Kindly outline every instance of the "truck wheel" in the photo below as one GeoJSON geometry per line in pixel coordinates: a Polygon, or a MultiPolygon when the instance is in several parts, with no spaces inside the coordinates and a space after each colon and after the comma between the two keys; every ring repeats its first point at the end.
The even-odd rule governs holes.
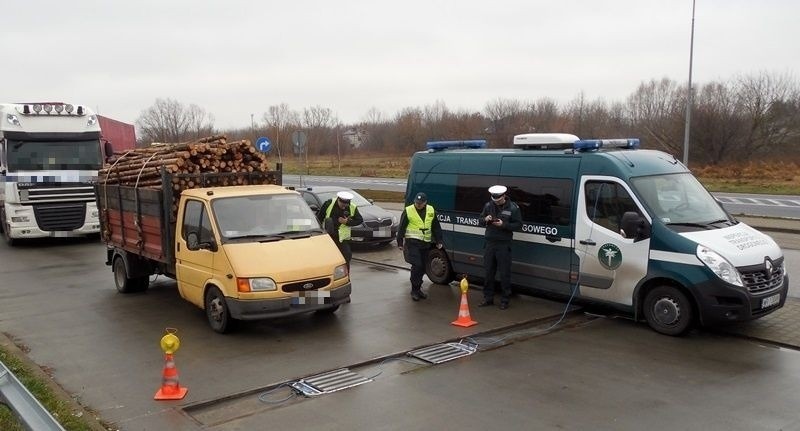
{"type": "Polygon", "coordinates": [[[146,290],[149,285],[149,276],[133,278],[129,278],[125,267],[125,263],[122,257],[117,256],[114,260],[112,268],[116,287],[120,293],[131,293],[140,292],[146,290]]]}
{"type": "Polygon", "coordinates": [[[441,284],[445,285],[454,280],[454,275],[446,252],[442,249],[433,249],[429,251],[426,266],[426,274],[431,281],[436,284],[441,284]]]}
{"type": "Polygon", "coordinates": [[[206,293],[204,302],[206,315],[211,328],[216,332],[221,334],[226,332],[230,329],[232,321],[226,302],[225,297],[217,287],[210,287],[206,293]]]}
{"type": "Polygon", "coordinates": [[[650,291],[646,296],[644,302],[644,315],[650,327],[659,333],[672,336],[677,336],[682,334],[688,330],[693,322],[693,309],[691,301],[681,291],[674,287],[670,286],[658,286],[650,291]]]}

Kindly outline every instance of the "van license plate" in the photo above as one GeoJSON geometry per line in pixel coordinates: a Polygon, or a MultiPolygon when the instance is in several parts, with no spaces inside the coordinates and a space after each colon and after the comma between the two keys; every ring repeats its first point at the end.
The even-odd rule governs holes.
{"type": "Polygon", "coordinates": [[[766,298],[763,298],[761,302],[761,308],[767,308],[776,305],[780,302],[781,295],[777,294],[766,298]]]}
{"type": "Polygon", "coordinates": [[[374,231],[373,233],[373,237],[381,237],[381,238],[385,237],[389,237],[391,234],[390,228],[386,227],[381,227],[374,231]]]}

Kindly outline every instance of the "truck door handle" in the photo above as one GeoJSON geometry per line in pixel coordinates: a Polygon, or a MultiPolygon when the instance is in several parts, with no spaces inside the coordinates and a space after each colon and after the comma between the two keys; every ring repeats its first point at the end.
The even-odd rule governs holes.
{"type": "Polygon", "coordinates": [[[553,235],[546,235],[545,238],[546,239],[550,242],[560,242],[561,240],[561,238],[557,236],[553,235]]]}
{"type": "Polygon", "coordinates": [[[584,240],[580,240],[579,243],[585,245],[591,246],[595,246],[596,244],[596,242],[591,239],[586,239],[584,240]]]}

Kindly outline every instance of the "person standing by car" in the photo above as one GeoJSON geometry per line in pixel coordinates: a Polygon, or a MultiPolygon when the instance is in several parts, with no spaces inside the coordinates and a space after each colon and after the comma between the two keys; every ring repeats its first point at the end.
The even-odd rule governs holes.
{"type": "Polygon", "coordinates": [[[422,277],[425,271],[428,252],[434,244],[437,249],[442,249],[442,234],[440,225],[433,206],[427,204],[427,197],[425,193],[417,193],[412,204],[407,206],[401,215],[396,238],[397,246],[403,250],[405,261],[411,264],[411,295],[413,302],[428,298],[422,290],[422,277]]]}
{"type": "Polygon", "coordinates": [[[349,271],[352,254],[350,243],[351,233],[351,227],[360,225],[364,221],[358,210],[357,206],[351,203],[354,196],[351,192],[342,191],[337,193],[336,203],[332,198],[324,202],[320,210],[323,225],[334,240],[346,261],[349,271]]]}
{"type": "Polygon", "coordinates": [[[495,273],[499,271],[501,286],[501,298],[500,309],[508,309],[511,292],[511,245],[513,237],[513,231],[521,227],[522,223],[520,208],[506,196],[507,186],[495,185],[488,189],[492,199],[485,204],[479,218],[479,224],[486,227],[484,258],[485,279],[483,293],[484,299],[479,306],[483,307],[493,305],[495,273]]]}

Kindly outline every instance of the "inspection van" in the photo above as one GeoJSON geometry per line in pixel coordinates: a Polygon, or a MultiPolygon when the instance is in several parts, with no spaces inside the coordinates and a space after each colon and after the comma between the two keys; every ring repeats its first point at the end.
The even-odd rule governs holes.
{"type": "Polygon", "coordinates": [[[429,141],[428,150],[413,154],[407,183],[406,203],[418,192],[425,192],[437,211],[443,231],[444,249],[430,251],[426,272],[432,282],[446,284],[462,274],[478,280],[483,277],[484,228],[480,226],[478,216],[490,196],[487,189],[496,184],[507,186],[509,198],[520,207],[524,224],[515,232],[511,244],[513,289],[611,305],[645,321],[657,332],[679,336],[696,323],[707,325],[750,320],[767,315],[784,306],[789,284],[782,251],[772,238],[733,218],[678,159],[664,152],[639,149],[639,139],[602,139],[582,140],[571,134],[525,134],[515,136],[512,149],[487,149],[485,141],[429,141]]]}

